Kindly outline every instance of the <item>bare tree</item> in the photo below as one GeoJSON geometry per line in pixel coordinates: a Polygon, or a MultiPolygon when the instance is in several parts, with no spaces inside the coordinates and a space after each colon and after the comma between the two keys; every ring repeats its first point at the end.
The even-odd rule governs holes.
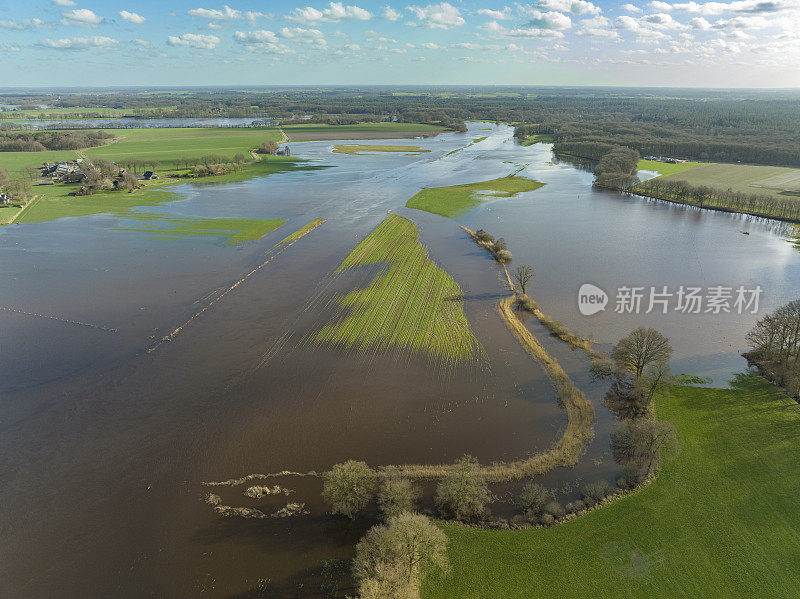
{"type": "Polygon", "coordinates": [[[668,339],[656,330],[652,328],[638,327],[627,336],[619,340],[612,350],[611,355],[619,370],[633,374],[637,380],[641,377],[645,368],[654,363],[668,363],[672,354],[672,348],[668,339]]]}
{"type": "Polygon", "coordinates": [[[528,283],[532,280],[535,275],[533,267],[526,264],[517,266],[512,273],[513,280],[516,286],[520,288],[522,294],[526,296],[527,287],[528,283]]]}
{"type": "Polygon", "coordinates": [[[623,420],[613,431],[611,437],[611,448],[613,456],[616,462],[625,465],[634,465],[641,469],[645,476],[653,472],[657,468],[665,449],[677,449],[677,438],[674,427],[670,423],[656,421],[646,418],[637,418],[623,420]]]}
{"type": "Polygon", "coordinates": [[[486,505],[492,498],[486,482],[480,470],[480,465],[474,457],[465,455],[449,468],[448,472],[438,485],[436,492],[436,502],[439,508],[460,520],[476,518],[484,512],[486,505]]]}
{"type": "Polygon", "coordinates": [[[351,518],[364,509],[374,496],[377,479],[375,472],[365,463],[360,461],[349,460],[345,462],[334,465],[331,470],[323,474],[323,489],[322,496],[330,504],[332,513],[344,515],[351,518]]]}

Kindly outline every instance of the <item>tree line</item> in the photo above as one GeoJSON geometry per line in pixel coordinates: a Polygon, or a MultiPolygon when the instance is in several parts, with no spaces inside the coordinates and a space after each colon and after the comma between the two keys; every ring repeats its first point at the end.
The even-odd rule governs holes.
{"type": "Polygon", "coordinates": [[[656,178],[640,182],[630,188],[631,192],[640,195],[705,208],[718,209],[796,222],[800,222],[800,201],[790,198],[782,199],[771,195],[743,192],[706,186],[693,185],[686,181],[660,178],[656,178]]]}
{"type": "Polygon", "coordinates": [[[784,388],[794,397],[800,396],[800,364],[797,359],[800,354],[800,300],[795,300],[762,317],[748,334],[746,338],[752,349],[744,355],[748,362],[756,366],[768,378],[784,388]]]}
{"type": "Polygon", "coordinates": [[[623,190],[629,188],[639,180],[636,176],[638,163],[640,159],[639,153],[633,149],[620,146],[616,146],[604,154],[599,161],[595,169],[595,185],[602,188],[623,190]]]}
{"type": "Polygon", "coordinates": [[[75,150],[104,145],[113,136],[102,130],[58,131],[46,131],[24,132],[4,130],[0,129],[0,152],[33,152],[49,150],[75,150]]]}

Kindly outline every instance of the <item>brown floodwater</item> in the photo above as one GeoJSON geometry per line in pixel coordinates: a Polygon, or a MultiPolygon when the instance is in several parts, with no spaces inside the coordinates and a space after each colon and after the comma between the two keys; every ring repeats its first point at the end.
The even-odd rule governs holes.
{"type": "MultiPolygon", "coordinates": [[[[253,474],[319,472],[344,459],[363,459],[375,466],[400,463],[446,463],[470,452],[483,462],[517,459],[548,447],[567,423],[548,378],[505,328],[494,306],[506,294],[496,264],[462,232],[458,222],[506,237],[517,262],[536,266],[533,294],[546,312],[607,345],[640,321],[608,311],[586,319],[576,311],[576,289],[587,280],[607,289],[620,284],[761,283],[766,308],[791,300],[800,280],[800,256],[785,240],[779,224],[593,191],[590,174],[552,159],[548,146],[517,147],[508,127],[474,123],[470,131],[414,141],[432,152],[419,156],[331,154],[332,142],[297,143],[292,150],[336,168],[281,174],[237,184],[185,188],[183,199],[147,211],[194,217],[217,217],[222,203],[228,217],[286,218],[288,224],[258,241],[237,249],[203,238],[164,239],[125,229],[124,217],[101,215],[0,229],[0,260],[5,277],[0,293],[0,337],[5,358],[0,383],[0,597],[317,597],[324,580],[348,581],[333,565],[345,563],[375,514],[350,522],[326,515],[316,476],[283,475],[239,485],[205,486],[253,474]],[[451,273],[463,290],[465,314],[488,357],[444,372],[423,357],[392,353],[367,355],[301,342],[330,318],[325,299],[368,282],[374,268],[331,277],[341,260],[390,210],[416,222],[433,260],[451,273]],[[525,173],[548,183],[540,190],[486,203],[456,221],[402,207],[419,188],[496,178],[526,165],[525,173]],[[318,216],[329,222],[289,248],[195,320],[172,341],[145,351],[224,289],[263,262],[276,241],[318,216]],[[262,519],[224,518],[204,501],[209,492],[219,495],[223,505],[256,508],[270,515],[291,502],[303,503],[308,514],[262,519]],[[291,491],[254,500],[242,494],[249,484],[278,485],[291,491]],[[444,154],[488,133],[488,139],[449,156],[444,154]]],[[[670,314],[643,318],[673,338],[676,370],[708,375],[724,385],[726,374],[745,366],[737,354],[756,315],[688,318],[670,314]]],[[[601,403],[606,385],[589,377],[587,357],[547,334],[538,322],[528,319],[526,324],[596,406],[595,436],[579,465],[540,477],[542,483],[572,498],[582,482],[617,473],[607,445],[614,419],[601,403]]],[[[514,511],[509,496],[519,485],[497,485],[493,513],[508,516],[514,511]]],[[[426,507],[433,487],[426,484],[426,507]]]]}

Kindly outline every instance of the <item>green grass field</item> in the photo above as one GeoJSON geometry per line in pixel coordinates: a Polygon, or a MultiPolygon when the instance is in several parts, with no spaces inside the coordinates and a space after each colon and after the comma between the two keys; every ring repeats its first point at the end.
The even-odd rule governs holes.
{"type": "Polygon", "coordinates": [[[695,168],[704,164],[699,162],[669,163],[658,161],[640,159],[637,165],[637,170],[645,170],[658,172],[660,176],[664,176],[684,172],[695,168]]]}
{"type": "Polygon", "coordinates": [[[430,261],[426,248],[419,241],[419,232],[412,222],[397,215],[390,215],[347,256],[337,270],[337,274],[368,265],[380,265],[381,269],[365,288],[357,289],[339,298],[337,315],[312,338],[313,343],[330,343],[351,350],[373,353],[388,351],[423,353],[438,365],[449,365],[474,359],[483,354],[483,350],[474,336],[463,312],[460,288],[450,275],[430,261]]]}
{"type": "Polygon", "coordinates": [[[664,179],[685,181],[696,186],[707,186],[747,193],[771,196],[780,199],[790,199],[794,197],[800,197],[800,169],[781,167],[734,164],[701,164],[690,170],[667,175],[664,179]]]}
{"type": "MultiPolygon", "coordinates": [[[[210,185],[246,180],[253,177],[266,176],[279,172],[325,168],[304,163],[277,159],[272,157],[244,166],[241,170],[229,174],[199,179],[180,179],[162,178],[156,181],[148,182],[147,186],[132,193],[124,192],[114,192],[98,193],[88,196],[71,196],[78,184],[57,184],[50,186],[34,186],[34,192],[37,196],[14,222],[19,223],[34,223],[50,221],[58,218],[82,216],[105,213],[122,214],[134,207],[158,205],[181,198],[169,188],[179,184],[210,185]]],[[[5,214],[3,210],[12,210],[7,208],[0,208],[0,219],[5,214]]]]}
{"type": "Polygon", "coordinates": [[[404,145],[373,145],[359,144],[355,145],[349,144],[339,144],[334,146],[333,153],[339,153],[356,155],[376,153],[400,153],[415,154],[429,152],[431,151],[427,149],[423,149],[418,146],[404,145]]]}
{"type": "Polygon", "coordinates": [[[487,181],[443,187],[430,188],[421,190],[407,202],[406,206],[452,218],[466,213],[481,203],[494,198],[505,198],[512,197],[522,192],[532,191],[544,186],[541,182],[513,175],[487,181]]]}
{"type": "Polygon", "coordinates": [[[282,137],[279,130],[275,128],[157,128],[152,129],[132,129],[113,131],[118,137],[118,141],[99,147],[84,150],[87,157],[101,157],[113,161],[119,161],[126,158],[135,158],[157,160],[167,169],[174,169],[182,167],[179,161],[183,157],[195,158],[215,154],[231,158],[237,154],[243,154],[249,157],[249,151],[268,141],[280,141],[282,137]]]}
{"type": "Polygon", "coordinates": [[[426,599],[551,598],[651,598],[656,597],[795,598],[800,588],[800,510],[797,505],[800,488],[800,406],[761,379],[746,376],[732,389],[677,388],[671,396],[657,399],[657,416],[676,425],[682,449],[676,458],[664,465],[658,478],[648,486],[584,516],[553,527],[518,531],[489,531],[448,524],[443,526],[450,540],[449,553],[453,569],[451,576],[427,580],[423,594],[426,599]]]}

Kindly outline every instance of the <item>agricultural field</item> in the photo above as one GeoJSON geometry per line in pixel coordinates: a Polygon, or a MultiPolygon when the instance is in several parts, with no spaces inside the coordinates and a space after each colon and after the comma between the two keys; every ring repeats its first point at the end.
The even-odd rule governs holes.
{"type": "Polygon", "coordinates": [[[487,598],[571,597],[628,598],[667,597],[795,597],[800,586],[800,573],[796,567],[800,554],[800,512],[796,508],[800,476],[796,467],[800,457],[800,406],[761,378],[741,374],[728,389],[680,387],[657,399],[657,416],[676,425],[682,450],[664,465],[655,482],[593,512],[557,526],[519,531],[491,531],[443,523],[448,538],[452,574],[426,581],[423,596],[428,599],[458,597],[487,598]]]}
{"type": "Polygon", "coordinates": [[[695,186],[706,186],[752,194],[766,195],[785,200],[800,196],[800,169],[774,166],[764,166],[737,164],[713,164],[701,164],[690,170],[667,175],[664,179],[685,181],[695,186]]]}
{"type": "Polygon", "coordinates": [[[133,129],[119,130],[117,139],[108,145],[84,150],[87,157],[101,157],[115,162],[126,159],[134,158],[156,160],[166,169],[181,169],[181,157],[198,158],[209,155],[219,155],[231,158],[237,154],[249,155],[250,151],[267,141],[280,142],[283,138],[279,129],[273,128],[155,128],[151,129],[133,129]]]}
{"type": "Polygon", "coordinates": [[[670,175],[687,171],[702,165],[705,163],[697,162],[669,163],[658,161],[641,159],[637,164],[637,170],[644,170],[657,172],[661,176],[670,175]]]}
{"type": "Polygon", "coordinates": [[[338,140],[378,139],[393,139],[426,137],[443,132],[447,129],[443,126],[409,123],[381,122],[350,125],[300,124],[283,126],[281,129],[285,132],[290,141],[315,141],[338,140]]]}
{"type": "Polygon", "coordinates": [[[353,290],[338,299],[338,311],[334,318],[313,337],[313,343],[330,343],[346,349],[373,353],[388,349],[402,353],[415,352],[427,355],[431,361],[441,365],[449,365],[474,360],[483,355],[483,350],[475,337],[463,312],[460,288],[450,275],[430,261],[426,248],[419,242],[419,232],[412,222],[397,215],[390,215],[351,252],[337,269],[336,274],[340,275],[354,269],[375,265],[381,268],[366,288],[353,290]]]}
{"type": "Polygon", "coordinates": [[[408,154],[417,154],[431,151],[428,149],[423,149],[418,146],[402,145],[368,145],[362,144],[358,145],[342,144],[338,144],[334,146],[333,152],[346,154],[357,155],[380,153],[391,153],[404,152],[408,154]]]}
{"type": "Polygon", "coordinates": [[[523,192],[533,191],[542,187],[543,183],[530,179],[513,175],[487,181],[443,187],[428,188],[422,190],[416,194],[407,202],[406,206],[451,218],[462,215],[483,202],[495,198],[509,198],[523,192]]]}

